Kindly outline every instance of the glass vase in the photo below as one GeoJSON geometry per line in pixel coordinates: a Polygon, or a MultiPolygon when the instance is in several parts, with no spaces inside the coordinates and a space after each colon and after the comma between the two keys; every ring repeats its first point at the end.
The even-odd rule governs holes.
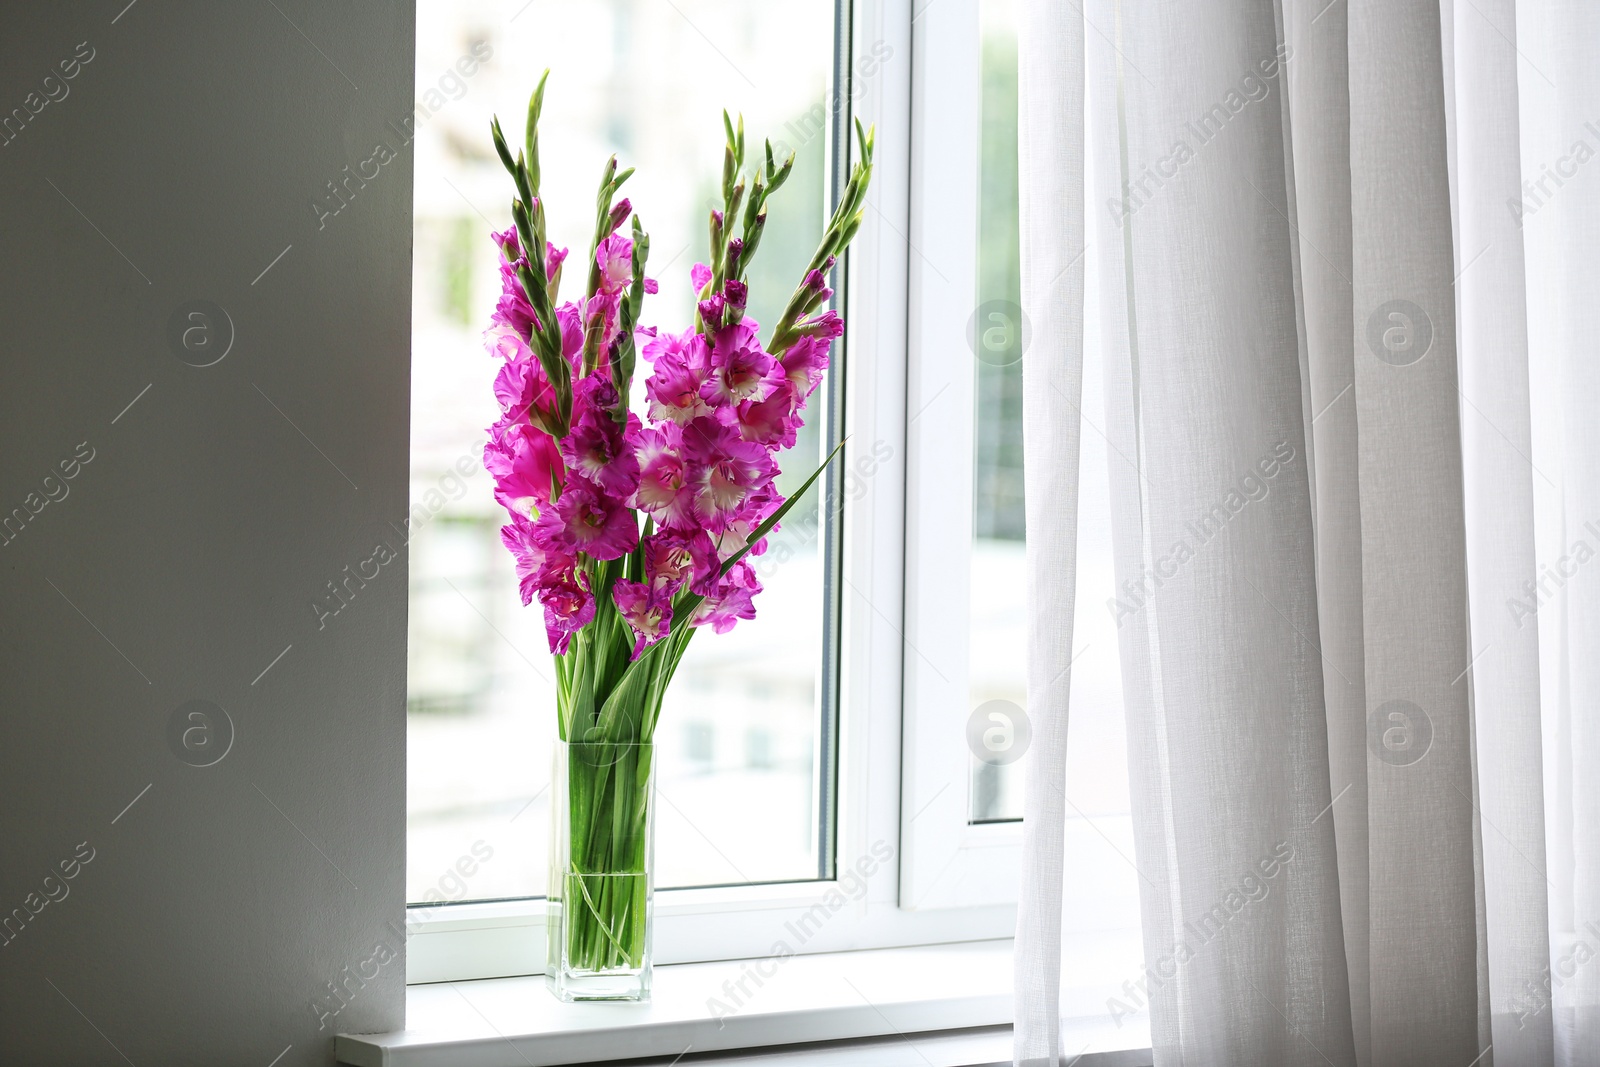
{"type": "Polygon", "coordinates": [[[555,996],[567,1002],[601,1000],[642,1001],[650,999],[652,938],[655,756],[653,743],[598,741],[555,743],[552,789],[547,936],[547,985],[555,996]]]}

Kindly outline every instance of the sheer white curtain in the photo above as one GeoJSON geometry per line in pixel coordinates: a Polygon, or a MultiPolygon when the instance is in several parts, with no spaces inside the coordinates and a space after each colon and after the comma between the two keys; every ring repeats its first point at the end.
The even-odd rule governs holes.
{"type": "Polygon", "coordinates": [[[1110,443],[1119,622],[1152,1033],[1158,1065],[1240,1067],[1600,1064],[1600,561],[1600,237],[1600,4],[1501,0],[1088,0],[1084,5],[1032,0],[1021,31],[1023,288],[1036,339],[1025,360],[1028,535],[1033,594],[1030,705],[1039,721],[1027,802],[1027,860],[1019,919],[1017,1063],[1053,1063],[1058,1055],[1064,761],[1083,316],[1099,317],[1110,443]],[[1096,275],[1097,306],[1083,307],[1083,270],[1096,275]]]}

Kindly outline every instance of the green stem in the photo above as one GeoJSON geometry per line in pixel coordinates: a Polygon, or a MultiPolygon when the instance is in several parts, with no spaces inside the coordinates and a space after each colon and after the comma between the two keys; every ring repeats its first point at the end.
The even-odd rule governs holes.
{"type": "Polygon", "coordinates": [[[653,749],[648,745],[602,741],[570,744],[567,749],[568,855],[562,858],[563,929],[559,936],[566,966],[573,971],[594,972],[642,967],[646,941],[648,836],[653,749]]]}

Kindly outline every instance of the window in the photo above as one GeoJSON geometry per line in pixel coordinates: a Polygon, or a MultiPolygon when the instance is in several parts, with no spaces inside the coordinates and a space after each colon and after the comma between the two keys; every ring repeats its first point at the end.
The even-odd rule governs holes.
{"type": "MultiPolygon", "coordinates": [[[[505,515],[490,497],[479,460],[485,427],[496,418],[491,367],[479,340],[498,291],[497,257],[487,231],[508,226],[508,180],[486,145],[490,115],[519,126],[529,90],[545,65],[552,69],[543,133],[543,172],[552,238],[585,255],[595,175],[610,152],[639,170],[626,188],[652,235],[651,274],[661,282],[645,321],[679,326],[693,313],[688,268],[704,255],[704,219],[719,175],[722,106],[742,110],[751,135],[796,153],[796,171],[778,197],[751,279],[753,317],[770,322],[786,299],[823,231],[834,10],[827,0],[768,5],[598,3],[566,6],[539,0],[509,18],[472,5],[422,0],[418,13],[418,92],[409,680],[408,899],[414,903],[530,897],[543,893],[554,688],[538,611],[520,607],[511,563],[498,539],[505,515]],[[456,868],[463,857],[475,857],[470,878],[456,868]]],[[[823,689],[826,541],[814,500],[794,514],[758,568],[766,588],[757,621],[692,645],[663,712],[659,874],[663,887],[815,878],[828,875],[830,825],[832,701],[823,689]],[[728,797],[758,795],[761,805],[728,803],[728,797]]],[[[787,489],[797,486],[820,459],[827,393],[815,397],[803,437],[783,460],[787,489]]]]}
{"type": "MultiPolygon", "coordinates": [[[[872,205],[835,288],[848,328],[829,381],[809,405],[809,430],[785,465],[796,482],[841,434],[850,440],[825,494],[789,517],[787,552],[771,551],[756,623],[694,643],[662,716],[656,959],[663,963],[767,954],[780,938],[798,952],[1007,937],[1014,931],[1023,766],[977,761],[967,730],[980,705],[1000,699],[1025,710],[1019,358],[1027,338],[1019,304],[1014,0],[941,0],[912,13],[882,0],[598,2],[575,5],[535,0],[512,18],[444,0],[420,0],[418,24],[418,102],[432,107],[417,136],[411,600],[408,900],[412,901],[411,981],[535,973],[542,967],[546,802],[554,703],[540,618],[520,605],[478,452],[494,408],[479,338],[497,280],[486,230],[503,226],[509,192],[484,136],[490,113],[518,117],[540,69],[552,67],[542,143],[552,233],[581,253],[594,173],[612,150],[640,170],[625,188],[652,234],[650,273],[662,283],[646,321],[688,320],[687,268],[702,255],[704,214],[720,156],[719,109],[743,109],[749,134],[786,142],[798,155],[751,286],[757,319],[786,296],[832,201],[852,116],[879,125],[872,205]],[[818,929],[817,903],[845,900],[818,929]],[[809,912],[802,944],[784,931],[809,912]],[[469,76],[459,57],[491,52],[469,76]]],[[[1100,748],[1071,797],[1086,819],[1068,840],[1072,863],[1097,873],[1077,886],[1095,932],[1136,928],[1128,827],[1118,691],[1071,726],[1100,748]]],[[[1081,686],[1116,677],[1115,632],[1087,653],[1081,686]]],[[[1080,614],[1110,594],[1109,551],[1099,569],[1081,567],[1080,614]]]]}

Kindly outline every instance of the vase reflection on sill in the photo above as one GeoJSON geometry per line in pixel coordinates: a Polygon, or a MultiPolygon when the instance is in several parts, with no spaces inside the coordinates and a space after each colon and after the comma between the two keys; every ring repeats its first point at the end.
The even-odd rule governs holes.
{"type": "Polygon", "coordinates": [[[654,743],[600,741],[556,742],[554,754],[546,982],[553,995],[564,1001],[646,1001],[651,997],[655,758],[654,743]]]}

